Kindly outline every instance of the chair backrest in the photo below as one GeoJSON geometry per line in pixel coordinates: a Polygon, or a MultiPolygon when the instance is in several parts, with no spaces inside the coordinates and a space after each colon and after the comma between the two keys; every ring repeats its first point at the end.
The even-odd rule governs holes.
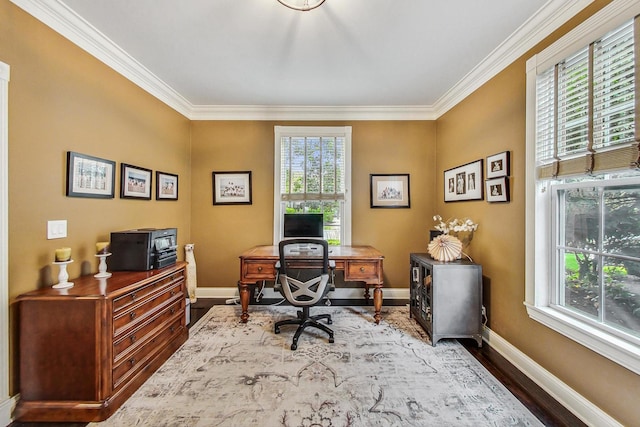
{"type": "Polygon", "coordinates": [[[281,285],[283,295],[292,305],[303,306],[315,305],[328,291],[327,284],[329,280],[329,253],[327,240],[298,238],[285,240],[279,242],[279,281],[281,285]]]}

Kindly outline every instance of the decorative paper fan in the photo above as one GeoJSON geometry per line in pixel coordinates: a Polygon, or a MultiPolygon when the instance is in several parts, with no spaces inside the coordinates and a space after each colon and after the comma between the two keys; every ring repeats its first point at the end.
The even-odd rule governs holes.
{"type": "Polygon", "coordinates": [[[443,234],[434,238],[428,245],[428,252],[434,259],[445,262],[453,261],[460,257],[462,250],[462,244],[460,240],[452,235],[443,234]]]}

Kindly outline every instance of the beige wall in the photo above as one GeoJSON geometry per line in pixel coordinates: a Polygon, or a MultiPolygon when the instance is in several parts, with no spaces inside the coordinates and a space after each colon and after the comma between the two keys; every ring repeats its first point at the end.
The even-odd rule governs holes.
{"type": "MultiPolygon", "coordinates": [[[[179,243],[184,245],[190,237],[190,138],[189,121],[7,1],[0,0],[0,59],[11,66],[11,79],[9,87],[9,297],[11,302],[21,293],[56,283],[58,270],[51,265],[56,247],[67,246],[72,247],[74,263],[69,266],[70,277],[97,271],[97,261],[94,255],[96,241],[108,240],[111,231],[141,227],[178,227],[179,243]],[[115,199],[90,199],[65,197],[66,154],[69,150],[117,161],[115,199]],[[179,202],[168,202],[119,199],[119,168],[121,162],[179,175],[179,202]],[[47,220],[66,219],[68,223],[68,238],[47,241],[46,229],[47,220]]],[[[11,308],[12,368],[12,393],[18,392],[15,378],[16,342],[15,307],[11,308]]]]}
{"type": "MultiPolygon", "coordinates": [[[[443,116],[437,120],[437,167],[436,174],[438,210],[444,218],[469,216],[480,224],[470,247],[470,252],[475,261],[482,264],[484,277],[484,303],[487,308],[490,328],[580,394],[625,425],[637,425],[640,418],[640,408],[636,402],[640,385],[640,377],[620,366],[530,319],[523,304],[524,299],[525,259],[525,60],[557,37],[554,36],[517,61],[443,116]],[[512,155],[511,202],[507,204],[491,204],[484,202],[443,203],[443,170],[507,150],[512,155]]],[[[590,12],[609,2],[596,2],[590,12]]],[[[583,19],[572,20],[570,27],[583,19]]]]}
{"type": "MultiPolygon", "coordinates": [[[[432,216],[439,212],[444,218],[469,216],[481,224],[469,251],[476,261],[483,265],[489,326],[532,359],[625,425],[633,425],[640,417],[636,401],[640,377],[529,319],[524,308],[524,199],[525,55],[436,122],[375,122],[291,123],[260,121],[240,122],[190,122],[5,0],[0,0],[0,60],[11,65],[9,139],[10,189],[9,234],[9,293],[12,300],[19,294],[51,283],[56,272],[50,267],[55,247],[72,246],[76,262],[70,268],[71,277],[98,267],[92,253],[95,241],[107,239],[110,231],[145,226],[179,228],[179,243],[195,242],[200,287],[235,287],[239,271],[238,253],[253,245],[271,243],[273,215],[273,125],[351,125],[353,129],[353,244],[373,244],[385,254],[385,286],[407,287],[409,252],[424,251],[432,216]],[[119,169],[116,181],[116,198],[111,200],[69,198],[64,196],[65,152],[70,150],[171,173],[180,175],[180,197],[178,202],[119,200],[119,169]],[[506,150],[512,153],[511,204],[489,204],[484,201],[443,203],[443,170],[506,150]],[[369,209],[369,177],[370,173],[409,173],[411,177],[411,209],[369,209]],[[212,206],[211,171],[251,170],[253,174],[253,204],[249,206],[212,206]],[[69,238],[46,241],[46,220],[68,219],[69,238]]],[[[12,395],[17,392],[15,353],[16,324],[12,319],[12,395]]],[[[609,1],[596,0],[592,6],[557,33],[561,34],[609,1]]]]}
{"type": "Polygon", "coordinates": [[[198,271],[198,287],[235,287],[239,278],[239,253],[253,246],[272,243],[273,205],[274,125],[301,125],[352,126],[352,212],[353,220],[352,241],[353,245],[372,245],[384,253],[385,287],[406,287],[408,282],[408,258],[410,252],[425,251],[431,219],[427,213],[433,210],[435,189],[433,174],[435,163],[435,123],[423,121],[399,122],[340,122],[288,123],[264,121],[228,121],[197,121],[192,123],[192,199],[192,234],[198,271]],[[370,209],[369,178],[370,173],[410,173],[411,209],[370,209]],[[253,193],[253,205],[212,205],[212,171],[252,171],[253,193]]]}

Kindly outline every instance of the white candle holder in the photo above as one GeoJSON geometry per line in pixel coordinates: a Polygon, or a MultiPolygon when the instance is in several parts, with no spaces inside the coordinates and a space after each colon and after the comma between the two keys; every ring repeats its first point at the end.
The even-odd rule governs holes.
{"type": "Polygon", "coordinates": [[[94,255],[100,259],[98,270],[98,273],[93,276],[96,278],[107,278],[112,276],[112,273],[106,271],[107,269],[106,258],[112,254],[110,253],[106,253],[102,254],[103,253],[94,255]]]}
{"type": "Polygon", "coordinates": [[[67,261],[57,261],[53,262],[54,265],[58,265],[59,267],[58,283],[52,286],[53,288],[58,289],[71,288],[74,284],[68,281],[69,276],[67,270],[67,265],[73,262],[73,260],[69,260],[67,261]]]}

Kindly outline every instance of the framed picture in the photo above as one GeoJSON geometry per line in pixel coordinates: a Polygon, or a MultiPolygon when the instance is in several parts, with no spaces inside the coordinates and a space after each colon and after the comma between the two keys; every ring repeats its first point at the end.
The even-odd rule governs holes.
{"type": "Polygon", "coordinates": [[[508,177],[501,177],[497,178],[489,179],[485,181],[486,185],[487,202],[510,202],[509,189],[509,182],[508,177]]]}
{"type": "Polygon", "coordinates": [[[479,200],[483,200],[483,160],[482,159],[454,168],[444,171],[444,198],[445,202],[479,200]]]}
{"type": "Polygon", "coordinates": [[[251,181],[252,175],[251,171],[217,172],[212,172],[213,184],[213,205],[245,204],[252,204],[252,194],[251,181]]]}
{"type": "Polygon", "coordinates": [[[168,173],[164,172],[156,171],[156,200],[178,200],[178,175],[168,173]]]}
{"type": "Polygon", "coordinates": [[[487,160],[486,169],[487,167],[486,176],[487,179],[510,175],[510,151],[506,151],[501,153],[496,154],[487,157],[487,160]]]}
{"type": "Polygon", "coordinates": [[[66,196],[71,197],[100,198],[114,198],[115,172],[115,162],[79,153],[67,151],[67,160],[66,196]]]}
{"type": "Polygon", "coordinates": [[[410,187],[409,174],[370,174],[370,208],[410,208],[410,187]]]}
{"type": "Polygon", "coordinates": [[[148,169],[122,163],[121,166],[121,187],[120,198],[151,200],[152,176],[152,171],[148,169]]]}

